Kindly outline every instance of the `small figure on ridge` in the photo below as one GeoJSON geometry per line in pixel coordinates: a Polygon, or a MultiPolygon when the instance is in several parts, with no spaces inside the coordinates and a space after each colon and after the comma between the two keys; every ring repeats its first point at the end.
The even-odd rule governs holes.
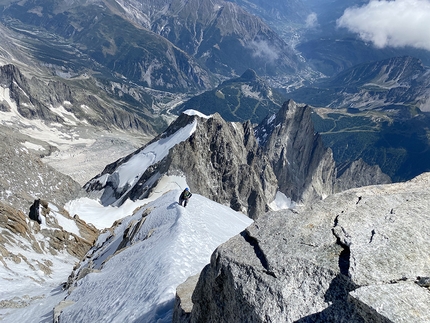
{"type": "Polygon", "coordinates": [[[183,206],[186,207],[189,199],[192,195],[190,191],[189,192],[189,188],[185,188],[185,189],[181,194],[179,198],[179,204],[182,206],[183,202],[184,204],[183,206]]]}

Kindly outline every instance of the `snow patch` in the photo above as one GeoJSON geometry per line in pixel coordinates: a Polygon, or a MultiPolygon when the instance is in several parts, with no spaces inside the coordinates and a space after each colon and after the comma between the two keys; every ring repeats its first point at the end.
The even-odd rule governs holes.
{"type": "Polygon", "coordinates": [[[169,137],[161,139],[147,146],[140,152],[132,157],[126,162],[120,165],[117,169],[111,176],[119,176],[119,183],[118,188],[122,188],[126,185],[133,186],[148,167],[160,161],[168,155],[170,149],[181,142],[187,140],[194,132],[197,126],[197,122],[195,119],[193,122],[182,128],[169,137]]]}
{"type": "Polygon", "coordinates": [[[196,110],[190,109],[186,110],[182,113],[189,115],[190,116],[196,116],[207,119],[212,118],[213,115],[206,115],[196,110]]]}
{"type": "Polygon", "coordinates": [[[64,123],[72,126],[76,126],[79,121],[79,119],[73,113],[68,111],[62,106],[55,108],[51,106],[50,108],[51,112],[55,113],[56,114],[62,118],[66,122],[64,123]]]}
{"type": "Polygon", "coordinates": [[[63,229],[64,230],[74,234],[80,237],[81,237],[81,235],[79,229],[74,220],[67,218],[61,214],[57,212],[52,212],[50,213],[54,216],[58,223],[63,229]]]}
{"type": "Polygon", "coordinates": [[[294,202],[288,197],[283,193],[278,191],[275,196],[275,200],[270,203],[269,206],[272,210],[277,211],[287,209],[294,209],[296,205],[296,203],[294,202]]]}
{"type": "Polygon", "coordinates": [[[29,149],[30,149],[38,151],[43,151],[46,149],[43,146],[31,143],[32,142],[25,141],[24,143],[20,143],[24,146],[29,149]]]}

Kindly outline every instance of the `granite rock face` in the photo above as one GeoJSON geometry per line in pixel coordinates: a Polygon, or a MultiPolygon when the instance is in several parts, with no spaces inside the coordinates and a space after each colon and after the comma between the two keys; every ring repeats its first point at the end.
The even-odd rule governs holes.
{"type": "Polygon", "coordinates": [[[256,135],[263,150],[270,161],[279,183],[279,190],[295,201],[303,203],[324,197],[333,193],[334,182],[336,177],[336,169],[331,150],[325,147],[320,136],[315,132],[311,118],[312,108],[306,105],[298,104],[290,100],[283,104],[282,108],[275,114],[266,118],[255,130],[256,135]]]}
{"type": "Polygon", "coordinates": [[[101,190],[102,194],[101,199],[103,203],[121,203],[128,198],[134,200],[147,197],[163,175],[180,175],[186,177],[191,190],[207,197],[217,202],[228,205],[235,210],[243,212],[254,218],[268,210],[268,204],[274,199],[277,189],[277,180],[267,160],[259,151],[250,123],[227,123],[216,113],[208,119],[192,115],[182,114],[165,132],[153,141],[160,141],[193,122],[197,120],[196,130],[188,139],[175,145],[161,161],[149,167],[132,187],[119,188],[115,170],[123,163],[142,151],[145,147],[111,165],[107,166],[103,172],[85,186],[88,191],[101,190]],[[110,175],[105,183],[101,179],[106,174],[110,175]]]}
{"type": "Polygon", "coordinates": [[[430,172],[405,183],[373,186],[354,189],[333,195],[324,200],[297,211],[288,210],[268,213],[262,216],[242,233],[221,246],[213,253],[210,264],[204,268],[192,296],[193,308],[190,314],[179,316],[178,322],[251,322],[429,322],[430,297],[428,288],[417,283],[430,275],[430,219],[429,215],[430,205],[430,172]]]}
{"type": "MultiPolygon", "coordinates": [[[[217,113],[207,117],[183,113],[160,135],[144,147],[106,167],[103,172],[84,185],[87,191],[100,194],[102,203],[106,205],[120,205],[127,199],[137,200],[148,197],[164,175],[185,176],[190,189],[215,201],[247,214],[253,219],[270,210],[269,204],[275,199],[276,193],[280,191],[297,203],[309,203],[326,197],[333,193],[336,180],[337,169],[330,149],[325,148],[320,137],[314,130],[311,118],[311,107],[297,104],[290,100],[275,114],[268,117],[258,127],[253,127],[250,122],[238,123],[227,122],[217,113]],[[128,162],[137,155],[158,154],[144,149],[156,142],[165,143],[176,133],[193,123],[196,123],[196,128],[189,138],[175,144],[162,159],[152,164],[131,183],[123,184],[124,180],[120,178],[121,165],[128,162]]],[[[370,179],[356,184],[378,184],[379,177],[373,176],[374,170],[370,169],[370,179]]],[[[353,169],[346,174],[357,174],[353,169]]]]}
{"type": "Polygon", "coordinates": [[[337,176],[334,189],[335,192],[341,192],[351,188],[359,187],[378,184],[387,184],[391,183],[390,177],[381,171],[380,167],[376,165],[371,166],[365,162],[361,159],[353,162],[346,165],[340,166],[337,167],[337,176]]]}

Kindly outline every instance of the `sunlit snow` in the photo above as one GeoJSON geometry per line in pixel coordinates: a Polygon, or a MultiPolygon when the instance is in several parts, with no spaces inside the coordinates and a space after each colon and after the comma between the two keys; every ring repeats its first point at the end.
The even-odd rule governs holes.
{"type": "Polygon", "coordinates": [[[293,201],[283,193],[278,191],[276,194],[275,200],[270,203],[269,206],[270,206],[272,210],[276,211],[285,209],[294,208],[295,208],[296,204],[294,201],[293,201]]]}
{"type": "MultiPolygon", "coordinates": [[[[220,205],[197,194],[193,195],[186,209],[177,203],[181,190],[178,189],[165,194],[134,215],[124,219],[112,238],[92,255],[96,265],[102,267],[100,272],[90,274],[80,281],[67,300],[77,302],[64,310],[60,322],[171,322],[176,287],[192,275],[199,273],[204,266],[209,263],[211,255],[215,248],[250,225],[252,221],[248,217],[225,206],[220,205]],[[132,221],[139,221],[147,208],[152,211],[135,236],[130,246],[112,257],[123,238],[124,231],[132,221]]],[[[104,239],[109,237],[104,234],[104,239]]]]}
{"type": "Polygon", "coordinates": [[[182,128],[169,137],[161,139],[145,147],[142,151],[135,155],[126,162],[120,165],[114,173],[114,174],[119,176],[119,183],[118,187],[121,188],[128,183],[131,187],[145,171],[150,166],[156,163],[166,157],[170,149],[179,143],[189,138],[196,128],[197,122],[195,119],[195,121],[182,128]]]}
{"type": "Polygon", "coordinates": [[[189,115],[190,116],[197,116],[203,118],[208,119],[212,117],[212,115],[206,115],[196,110],[190,109],[186,110],[182,113],[189,115]]]}

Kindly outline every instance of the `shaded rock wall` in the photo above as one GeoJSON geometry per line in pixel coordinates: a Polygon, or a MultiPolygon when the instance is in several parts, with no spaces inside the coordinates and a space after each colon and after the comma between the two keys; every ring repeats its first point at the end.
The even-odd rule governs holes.
{"type": "Polygon", "coordinates": [[[334,192],[341,192],[353,188],[371,185],[380,184],[387,184],[391,183],[390,177],[381,171],[380,167],[376,165],[371,166],[363,161],[362,158],[347,165],[338,166],[337,178],[335,183],[334,192]]]}
{"type": "Polygon", "coordinates": [[[336,169],[331,150],[325,147],[320,136],[315,132],[311,116],[312,110],[310,106],[298,104],[290,100],[283,104],[282,108],[274,115],[268,117],[257,127],[255,131],[264,152],[270,161],[279,183],[279,190],[297,202],[306,202],[333,194],[333,188],[336,175],[336,169]]]}

